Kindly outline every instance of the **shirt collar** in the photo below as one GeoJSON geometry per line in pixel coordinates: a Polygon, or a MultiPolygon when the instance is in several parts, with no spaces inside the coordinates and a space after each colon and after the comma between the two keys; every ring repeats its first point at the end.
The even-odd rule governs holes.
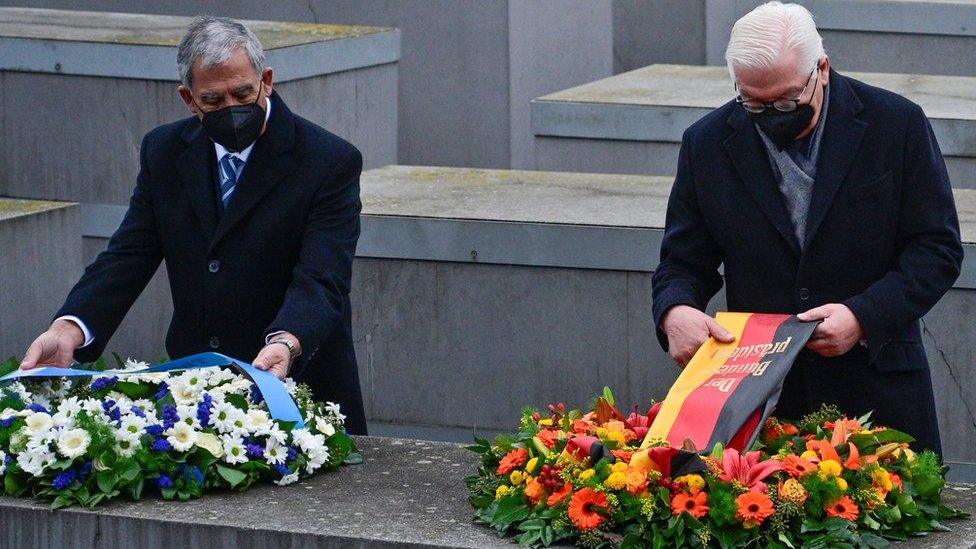
{"type": "MultiPolygon", "coordinates": [[[[243,150],[239,152],[230,152],[223,146],[218,143],[214,142],[216,157],[219,161],[226,154],[231,154],[246,163],[247,160],[254,146],[253,143],[243,150]]],[[[272,101],[269,95],[267,98],[267,106],[265,120],[265,124],[267,124],[270,117],[272,106],[272,101]]]]}

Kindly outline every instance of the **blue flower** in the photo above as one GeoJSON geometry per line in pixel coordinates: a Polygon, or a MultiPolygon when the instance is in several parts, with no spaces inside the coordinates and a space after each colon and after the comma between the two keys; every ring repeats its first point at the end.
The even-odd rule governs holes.
{"type": "Polygon", "coordinates": [[[157,437],[163,433],[164,429],[163,425],[154,424],[152,425],[148,425],[145,429],[148,434],[157,437]]]}
{"type": "Polygon", "coordinates": [[[287,461],[291,461],[295,459],[298,455],[298,449],[293,446],[289,446],[286,458],[287,461]]]}
{"type": "Polygon", "coordinates": [[[32,403],[26,408],[34,412],[37,412],[50,413],[48,409],[41,405],[37,403],[32,403]]]}
{"type": "Polygon", "coordinates": [[[157,485],[161,490],[168,489],[173,487],[173,482],[171,478],[165,474],[160,474],[157,480],[157,485]]]}
{"type": "Polygon", "coordinates": [[[118,422],[121,418],[121,412],[117,406],[115,401],[111,399],[107,399],[102,402],[102,406],[105,413],[114,421],[118,422]]]}
{"type": "Polygon", "coordinates": [[[162,416],[164,429],[172,428],[179,420],[179,415],[176,406],[172,405],[165,405],[163,410],[163,414],[162,416]]]}
{"type": "Polygon", "coordinates": [[[141,406],[131,406],[130,409],[131,413],[141,418],[146,418],[146,414],[144,410],[143,410],[141,406]]]}
{"type": "Polygon", "coordinates": [[[53,481],[52,486],[55,490],[61,491],[68,487],[75,479],[77,473],[72,469],[68,469],[58,474],[53,481]]]}
{"type": "Polygon", "coordinates": [[[6,428],[10,427],[17,417],[18,416],[10,416],[10,417],[0,420],[0,427],[5,428],[6,428]]]}
{"type": "Polygon", "coordinates": [[[204,480],[204,475],[198,467],[194,466],[187,466],[181,463],[180,468],[180,472],[186,481],[192,483],[203,484],[204,480]]]}
{"type": "Polygon", "coordinates": [[[152,451],[162,452],[166,452],[172,449],[171,444],[164,438],[159,437],[155,439],[151,447],[152,451]]]}
{"type": "Polygon", "coordinates": [[[282,477],[286,476],[292,472],[286,465],[282,464],[278,464],[274,467],[282,477]]]}
{"type": "Polygon", "coordinates": [[[159,388],[155,395],[155,400],[161,400],[166,397],[169,391],[169,387],[166,382],[162,382],[159,386],[159,388]]]}
{"type": "Polygon", "coordinates": [[[100,391],[104,389],[109,389],[115,386],[118,381],[118,378],[114,376],[109,377],[101,377],[97,378],[91,383],[90,387],[90,391],[95,392],[100,391]]]}
{"type": "Polygon", "coordinates": [[[92,469],[93,465],[92,461],[86,461],[82,466],[79,471],[78,475],[79,479],[83,482],[92,469]]]}
{"type": "Polygon", "coordinates": [[[197,417],[203,427],[211,427],[210,419],[213,402],[212,396],[208,393],[204,393],[202,401],[198,404],[197,417]]]}
{"type": "Polygon", "coordinates": [[[258,444],[248,443],[246,446],[246,452],[248,456],[255,459],[259,459],[264,457],[264,447],[258,444]]]}

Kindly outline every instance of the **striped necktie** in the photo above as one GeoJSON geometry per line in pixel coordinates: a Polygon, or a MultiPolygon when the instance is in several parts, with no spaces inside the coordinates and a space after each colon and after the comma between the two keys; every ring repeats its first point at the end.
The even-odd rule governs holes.
{"type": "Polygon", "coordinates": [[[227,152],[219,161],[221,182],[220,185],[221,199],[224,207],[227,207],[233,194],[244,163],[241,159],[227,152]]]}

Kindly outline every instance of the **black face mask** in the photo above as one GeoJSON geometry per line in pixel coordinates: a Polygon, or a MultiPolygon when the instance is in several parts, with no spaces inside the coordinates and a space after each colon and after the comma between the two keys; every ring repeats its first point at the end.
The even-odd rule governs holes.
{"type": "Polygon", "coordinates": [[[256,141],[260,134],[265,122],[265,110],[258,104],[263,90],[263,80],[258,95],[254,103],[243,105],[235,105],[204,113],[202,119],[202,124],[208,136],[215,142],[221,145],[231,152],[239,152],[245,149],[256,141]]]}
{"type": "Polygon", "coordinates": [[[784,147],[797,137],[800,133],[804,131],[810,123],[814,115],[814,109],[810,104],[799,105],[795,110],[788,112],[782,112],[768,107],[761,113],[748,113],[753,122],[780,148],[784,147]]]}

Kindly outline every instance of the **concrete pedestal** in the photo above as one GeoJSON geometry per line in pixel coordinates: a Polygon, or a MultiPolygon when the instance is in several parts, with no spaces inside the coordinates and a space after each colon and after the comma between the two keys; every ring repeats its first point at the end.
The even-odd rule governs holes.
{"type": "MultiPolygon", "coordinates": [[[[686,128],[713,109],[732,99],[735,93],[726,68],[679,65],[654,65],[545,96],[532,102],[533,130],[536,136],[536,168],[550,170],[667,175],[675,172],[682,133],[686,128]]],[[[919,104],[929,117],[945,158],[954,187],[969,188],[976,186],[976,77],[856,73],[844,73],[858,80],[893,91],[919,104]]]]}

